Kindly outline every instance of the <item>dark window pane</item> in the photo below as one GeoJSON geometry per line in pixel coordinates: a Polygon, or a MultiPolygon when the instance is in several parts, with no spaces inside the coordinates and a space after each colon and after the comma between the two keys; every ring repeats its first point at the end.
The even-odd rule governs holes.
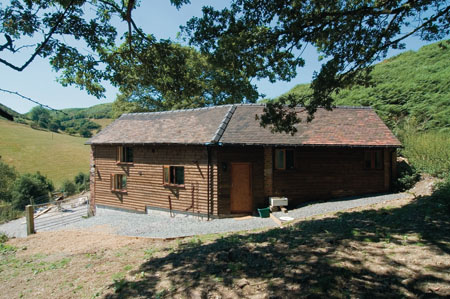
{"type": "Polygon", "coordinates": [[[171,166],[170,169],[170,182],[171,184],[175,184],[175,167],[171,166]]]}
{"type": "Polygon", "coordinates": [[[285,151],[286,155],[286,169],[293,169],[294,167],[294,150],[287,150],[285,151]]]}
{"type": "Polygon", "coordinates": [[[184,185],[184,167],[175,167],[175,184],[180,185],[184,185]]]}
{"type": "Polygon", "coordinates": [[[133,162],[133,148],[129,147],[125,147],[124,150],[125,155],[124,160],[124,162],[133,162]]]}
{"type": "Polygon", "coordinates": [[[285,151],[283,150],[275,150],[275,168],[278,169],[284,169],[285,161],[285,151]]]}

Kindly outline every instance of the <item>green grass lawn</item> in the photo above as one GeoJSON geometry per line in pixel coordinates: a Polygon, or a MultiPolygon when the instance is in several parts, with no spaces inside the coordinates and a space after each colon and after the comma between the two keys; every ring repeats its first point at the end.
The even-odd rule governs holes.
{"type": "Polygon", "coordinates": [[[32,129],[28,126],[4,120],[0,120],[0,155],[2,160],[8,164],[13,166],[21,173],[34,172],[39,171],[44,174],[54,182],[55,187],[59,187],[64,179],[73,179],[75,175],[81,172],[87,173],[89,170],[89,155],[90,147],[84,144],[87,139],[83,138],[32,129]]]}

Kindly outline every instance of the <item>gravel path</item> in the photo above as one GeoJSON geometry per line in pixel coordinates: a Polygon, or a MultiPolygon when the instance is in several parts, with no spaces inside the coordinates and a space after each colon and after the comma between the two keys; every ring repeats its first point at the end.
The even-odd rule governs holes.
{"type": "MultiPolygon", "coordinates": [[[[253,217],[245,219],[230,218],[207,221],[198,217],[177,214],[172,218],[169,213],[152,211],[150,215],[132,213],[102,208],[97,208],[97,216],[86,219],[82,218],[72,219],[70,223],[52,226],[39,229],[39,225],[37,225],[38,231],[83,229],[91,231],[99,231],[127,236],[134,236],[160,238],[169,238],[202,234],[219,233],[248,230],[263,228],[276,227],[277,225],[271,218],[265,218],[253,217]]],[[[287,213],[275,212],[274,215],[279,218],[283,216],[287,216],[297,219],[364,206],[406,197],[408,194],[401,193],[366,197],[357,197],[319,203],[314,203],[292,210],[287,213]]],[[[26,229],[23,218],[0,225],[0,232],[3,232],[10,236],[19,237],[26,237],[26,229]]]]}

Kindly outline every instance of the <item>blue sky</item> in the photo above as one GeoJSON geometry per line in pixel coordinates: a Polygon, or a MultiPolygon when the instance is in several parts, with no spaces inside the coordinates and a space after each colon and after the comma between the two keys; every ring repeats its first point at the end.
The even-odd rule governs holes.
{"type": "MultiPolygon", "coordinates": [[[[48,61],[38,57],[31,65],[22,72],[15,71],[3,65],[0,65],[0,88],[16,91],[24,95],[51,107],[58,109],[80,107],[87,107],[102,103],[115,101],[117,90],[111,86],[106,85],[107,89],[106,98],[98,99],[75,87],[64,87],[56,82],[56,73],[52,71],[48,61]]],[[[201,8],[205,5],[209,5],[219,9],[224,7],[226,2],[217,0],[201,1],[192,0],[192,4],[186,5],[177,10],[168,0],[160,0],[156,1],[142,1],[141,7],[134,11],[134,18],[136,22],[145,32],[152,33],[158,38],[170,38],[175,41],[180,25],[184,25],[192,16],[201,16],[201,8]]],[[[306,83],[310,82],[314,71],[318,71],[320,67],[317,54],[313,47],[308,47],[303,56],[306,61],[305,67],[298,69],[298,76],[290,82],[277,82],[273,84],[265,80],[253,82],[258,86],[259,91],[270,98],[276,97],[300,83],[306,83]]],[[[21,113],[27,112],[35,105],[16,96],[0,92],[0,103],[5,105],[21,113]]],[[[417,50],[422,46],[426,44],[415,37],[406,40],[406,50],[417,50]]],[[[27,60],[27,56],[15,57],[19,62],[27,60]]],[[[403,51],[390,51],[389,56],[397,55],[403,51]]]]}

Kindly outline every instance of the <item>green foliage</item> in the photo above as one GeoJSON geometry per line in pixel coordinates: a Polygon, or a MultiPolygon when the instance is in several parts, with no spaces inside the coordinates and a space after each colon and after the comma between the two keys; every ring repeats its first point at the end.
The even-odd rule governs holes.
{"type": "Polygon", "coordinates": [[[70,196],[76,193],[77,189],[77,187],[73,182],[69,180],[65,180],[62,184],[61,191],[63,192],[68,196],[70,196]]]}
{"type": "Polygon", "coordinates": [[[11,191],[11,187],[17,176],[17,174],[16,170],[12,167],[1,161],[0,162],[0,203],[3,201],[11,201],[12,196],[11,191]]]}
{"type": "Polygon", "coordinates": [[[90,138],[92,135],[91,131],[86,127],[81,127],[79,131],[80,136],[84,137],[85,138],[90,138]]]}
{"type": "Polygon", "coordinates": [[[4,233],[0,233],[0,243],[6,243],[4,242],[8,241],[9,237],[5,234],[4,233]]]}
{"type": "Polygon", "coordinates": [[[45,129],[48,128],[48,125],[50,121],[50,114],[48,110],[39,106],[35,106],[30,112],[29,114],[32,121],[40,127],[45,129]]]}
{"type": "Polygon", "coordinates": [[[0,224],[6,222],[22,217],[24,212],[23,210],[18,210],[14,208],[14,207],[11,203],[5,202],[1,202],[0,200],[0,224]]]}
{"type": "MultiPolygon", "coordinates": [[[[409,51],[386,60],[374,66],[368,86],[355,86],[351,88],[342,89],[335,97],[335,105],[366,106],[372,106],[391,129],[408,125],[420,130],[437,129],[450,131],[450,45],[448,40],[422,47],[418,52],[409,51]]],[[[313,92],[306,83],[295,87],[282,96],[294,95],[298,97],[307,97],[313,92]]]]}
{"type": "Polygon", "coordinates": [[[90,178],[89,174],[86,174],[82,172],[81,172],[75,176],[74,181],[77,187],[79,193],[85,190],[89,190],[90,184],[90,178]]]}
{"type": "Polygon", "coordinates": [[[410,165],[404,161],[399,162],[401,163],[397,163],[397,180],[394,184],[394,189],[397,191],[404,191],[409,189],[413,187],[418,180],[420,179],[420,175],[416,170],[414,166],[410,165]]]}
{"type": "Polygon", "coordinates": [[[404,146],[402,154],[408,158],[409,162],[413,164],[419,171],[428,173],[435,176],[444,177],[450,173],[450,132],[444,132],[431,131],[427,132],[417,132],[411,129],[401,131],[399,136],[404,146]]]}
{"type": "Polygon", "coordinates": [[[12,187],[12,203],[15,209],[22,210],[29,204],[35,204],[47,202],[49,199],[49,192],[53,191],[54,187],[52,182],[44,176],[38,172],[34,174],[24,174],[17,179],[14,183],[12,187]]]}
{"type": "Polygon", "coordinates": [[[100,104],[96,105],[86,108],[71,108],[63,109],[62,111],[68,114],[68,119],[78,119],[80,118],[95,119],[112,118],[112,103],[103,103],[105,104],[100,104]]]}
{"type": "Polygon", "coordinates": [[[165,41],[155,42],[134,35],[133,50],[140,54],[133,56],[129,50],[129,44],[126,42],[116,49],[109,51],[105,57],[110,72],[114,74],[112,83],[120,88],[120,92],[113,107],[115,117],[125,112],[132,112],[155,111],[201,107],[215,105],[240,102],[245,99],[250,102],[256,101],[258,95],[248,78],[237,72],[233,74],[228,73],[210,63],[207,55],[202,55],[193,48],[182,46],[165,41]]]}
{"type": "MultiPolygon", "coordinates": [[[[385,57],[390,49],[405,48],[401,41],[408,36],[403,29],[407,27],[416,32],[423,39],[429,41],[442,39],[450,33],[450,19],[445,17],[450,9],[449,3],[444,4],[439,0],[414,2],[398,1],[331,1],[325,2],[321,0],[303,1],[293,1],[277,0],[270,1],[234,0],[229,7],[219,10],[209,7],[203,8],[203,17],[193,17],[183,29],[191,38],[190,43],[209,55],[214,64],[223,65],[225,70],[232,67],[234,72],[241,72],[248,78],[267,78],[272,82],[279,80],[289,81],[297,76],[297,68],[305,65],[302,54],[307,45],[316,48],[323,63],[319,72],[314,74],[311,93],[306,97],[294,96],[290,98],[291,103],[305,105],[309,113],[314,113],[318,106],[330,108],[333,103],[333,94],[355,84],[367,84],[370,77],[371,65],[376,61],[385,57]]],[[[285,114],[289,119],[281,117],[268,117],[262,120],[280,131],[292,132],[296,120],[285,114]],[[279,126],[270,121],[280,121],[285,123],[279,126]]],[[[281,112],[275,109],[272,113],[281,112]]]]}

